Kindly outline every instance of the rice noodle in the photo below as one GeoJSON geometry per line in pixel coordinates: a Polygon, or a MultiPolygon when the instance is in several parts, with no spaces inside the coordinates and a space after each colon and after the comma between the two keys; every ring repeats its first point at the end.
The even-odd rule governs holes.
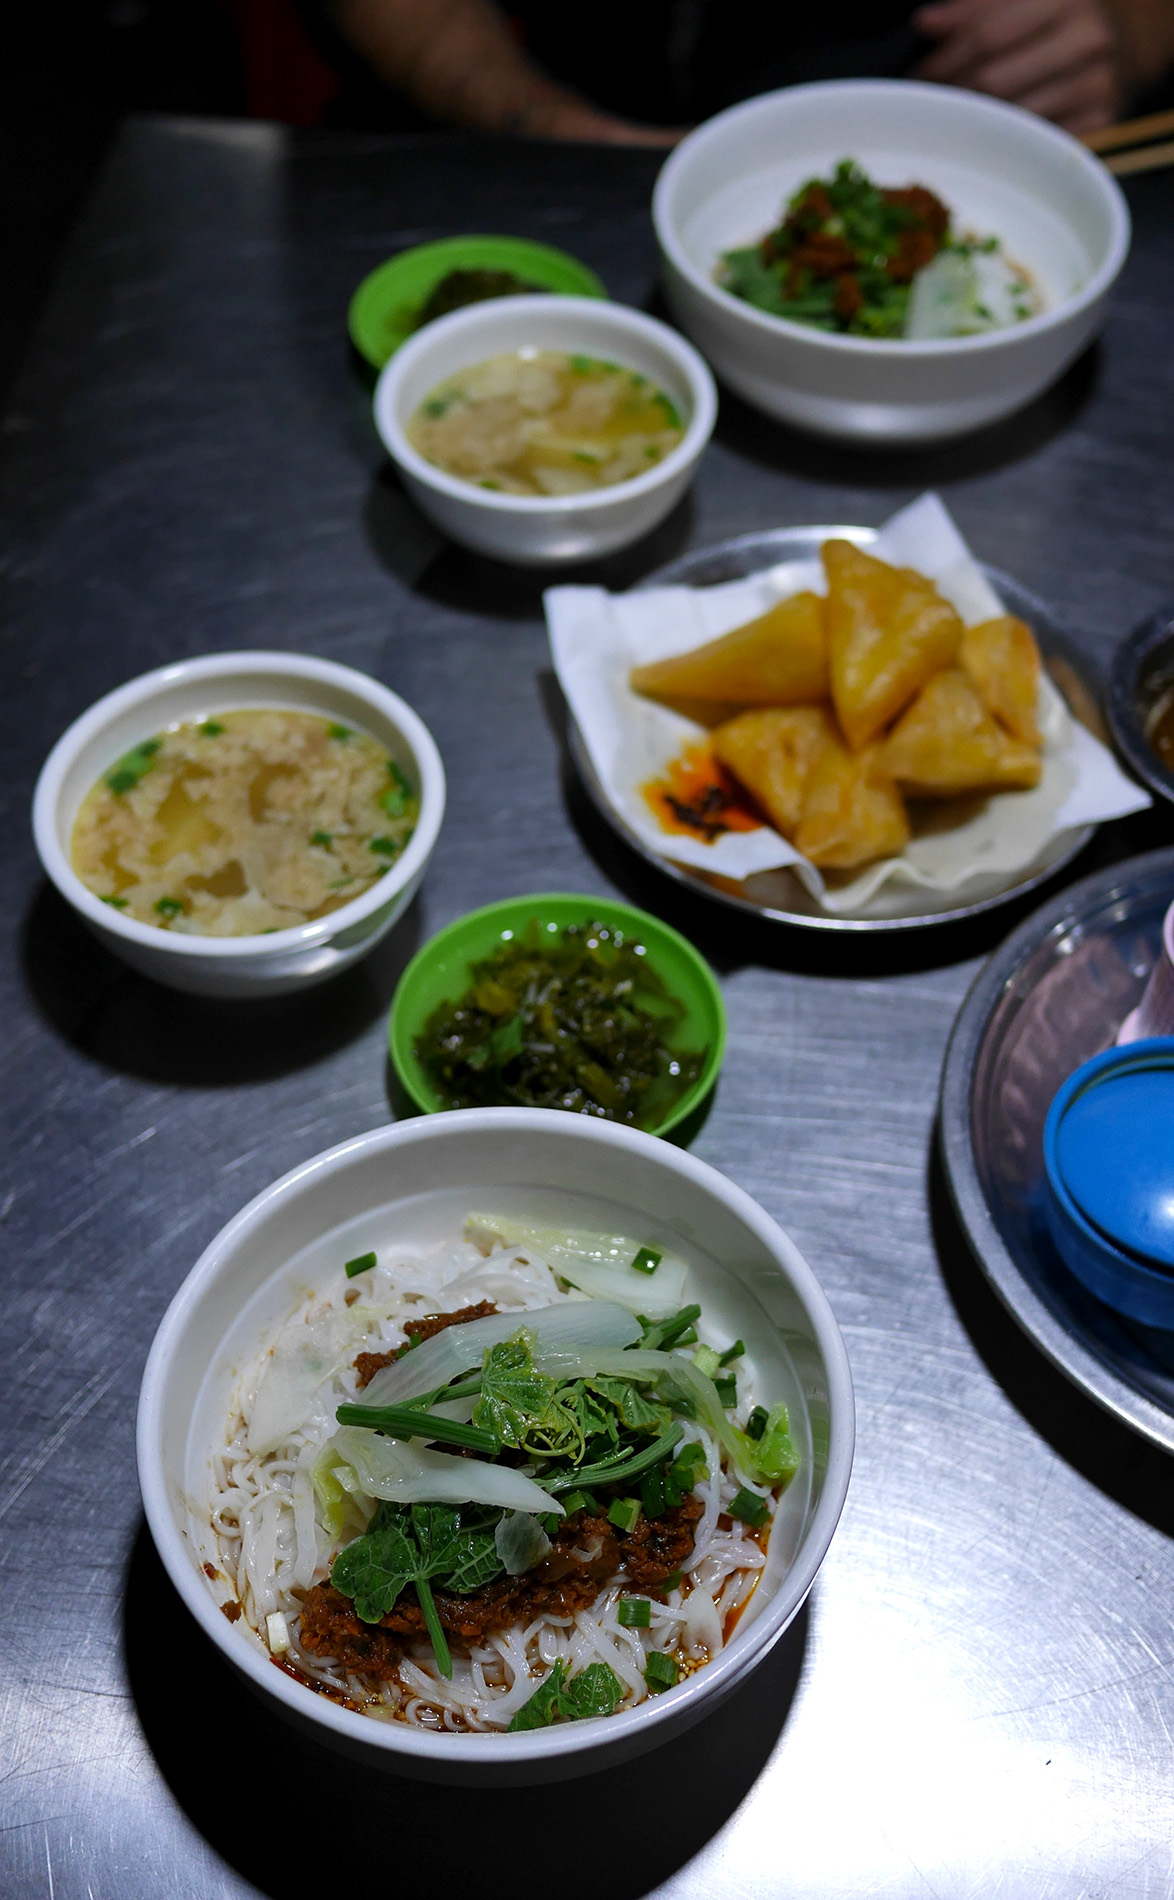
{"type": "MultiPolygon", "coordinates": [[[[543,1612],[526,1624],[490,1634],[466,1653],[454,1646],[452,1678],[444,1680],[427,1641],[407,1646],[394,1680],[381,1681],[357,1675],[338,1662],[302,1648],[299,1606],[309,1586],[327,1579],[334,1556],[364,1529],[374,1503],[359,1496],[346,1501],[351,1515],[341,1535],[331,1538],[316,1512],[310,1467],[336,1429],[333,1412],[359,1389],[354,1365],[326,1354],[322,1386],[307,1396],[303,1419],[263,1454],[249,1450],[249,1417],[276,1353],[304,1368],[307,1335],[334,1341],[344,1316],[351,1353],[397,1349],[406,1342],[405,1323],[418,1313],[455,1310],[488,1299],[523,1322],[526,1312],[582,1297],[561,1291],[550,1266],[532,1247],[496,1246],[486,1258],[470,1243],[456,1242],[419,1254],[400,1254],[364,1274],[360,1301],[340,1271],[322,1297],[309,1296],[242,1378],[235,1417],[213,1458],[210,1520],[221,1564],[252,1638],[265,1646],[265,1617],[284,1612],[291,1643],[282,1661],[373,1718],[450,1731],[501,1731],[560,1661],[572,1677],[595,1661],[608,1664],[623,1687],[622,1709],[636,1705],[648,1696],[644,1673],[651,1651],[674,1653],[686,1672],[720,1651],[729,1619],[744,1607],[766,1562],[762,1545],[742,1522],[724,1515],[744,1479],[723,1466],[721,1448],[704,1425],[689,1424],[689,1436],[702,1445],[707,1468],[694,1489],[703,1509],[695,1526],[693,1551],[679,1586],[651,1602],[648,1628],[626,1628],[619,1621],[623,1574],[602,1588],[594,1603],[569,1617],[543,1612]]],[[[753,1401],[744,1393],[734,1421],[743,1424],[753,1401]]],[[[576,1552],[584,1562],[597,1551],[576,1552]]]]}

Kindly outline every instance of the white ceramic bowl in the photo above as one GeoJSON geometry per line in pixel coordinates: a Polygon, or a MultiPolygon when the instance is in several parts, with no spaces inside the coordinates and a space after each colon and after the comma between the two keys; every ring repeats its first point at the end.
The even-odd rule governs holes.
{"type": "Polygon", "coordinates": [[[900,444],[954,436],[1012,413],[1047,387],[1090,341],[1101,325],[1106,298],[1127,254],[1131,226],[1126,202],[1113,177],[1079,141],[1031,113],[978,94],[914,82],[861,80],[804,85],[758,97],[718,115],[686,138],[666,162],[654,190],[653,211],[669,302],[678,320],[733,389],[766,413],[820,434],[867,442],[900,444]],[[752,243],[778,224],[786,200],[812,176],[823,176],[848,156],[881,185],[926,184],[948,203],[958,228],[1001,237],[1007,255],[1030,271],[1047,299],[1044,311],[1012,328],[978,336],[915,343],[825,333],[763,313],[717,285],[713,274],[723,251],[752,243]]]}
{"type": "Polygon", "coordinates": [[[695,349],[666,325],[622,305],[575,297],[526,295],[487,301],[450,314],[428,325],[399,349],[382,372],[375,390],[374,413],[379,434],[418,505],[451,538],[477,551],[518,565],[552,565],[591,560],[634,542],[660,523],[684,493],[715,425],[717,398],[712,376],[695,349]],[[659,464],[631,480],[585,494],[563,497],[521,496],[487,490],[452,476],[428,462],[409,442],[405,429],[420,402],[444,379],[487,358],[529,347],[604,357],[648,376],[672,399],[686,423],[683,439],[659,464]]]}
{"type": "Polygon", "coordinates": [[[418,885],[438,835],[445,807],[445,777],[437,747],[424,723],[399,696],[355,669],[317,658],[273,652],[237,652],[178,662],[140,676],[101,699],[68,728],[47,758],[36,787],[33,809],[34,837],[44,869],[57,888],[109,949],[142,973],[175,988],[218,997],[273,995],[325,980],[365,954],[399,917],[418,885]],[[182,935],[142,924],[99,900],[73,871],[68,857],[72,829],[82,800],[104,771],[128,749],[172,724],[248,707],[293,709],[316,713],[361,728],[387,747],[418,792],[421,810],[415,833],[400,858],[369,890],[317,922],[261,935],[221,938],[182,935]]]}
{"type": "Polygon", "coordinates": [[[801,1607],[831,1540],[844,1501],[852,1458],[855,1408],[843,1338],[814,1275],[790,1240],[746,1194],[710,1167],[664,1141],[624,1127],[543,1110],[493,1108],[444,1113],[375,1130],[309,1160],[256,1198],[213,1241],[178,1292],[160,1326],[145,1369],[138,1418],[139,1474],[150,1529],[173,1584],[207,1636],[251,1683],[318,1736],[403,1774],[485,1784],[554,1779],[613,1764],[681,1731],[719,1703],[769,1651],[801,1607]],[[211,1453],[223,1437],[241,1372],[318,1278],[351,1255],[389,1244],[437,1239],[458,1229],[472,1207],[582,1222],[615,1216],[626,1228],[671,1234],[693,1268],[685,1294],[747,1345],[746,1359],[768,1404],[786,1398],[803,1464],[781,1502],[762,1579],[728,1646],[717,1659],[667,1692],[615,1717],[513,1735],[454,1735],[370,1719],[316,1695],[278,1669],[242,1620],[230,1625],[219,1606],[225,1587],[209,1583],[201,1565],[219,1561],[208,1515],[211,1453]]]}

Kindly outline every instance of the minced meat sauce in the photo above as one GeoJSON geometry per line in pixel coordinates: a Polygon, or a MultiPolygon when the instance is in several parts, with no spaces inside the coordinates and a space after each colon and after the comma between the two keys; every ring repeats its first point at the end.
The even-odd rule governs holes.
{"type": "MultiPolygon", "coordinates": [[[[409,1341],[424,1341],[452,1326],[496,1315],[498,1308],[491,1301],[483,1301],[451,1313],[426,1315],[406,1322],[403,1329],[409,1341]]],[[[379,1370],[396,1362],[409,1347],[403,1347],[379,1353],[361,1352],[353,1363],[359,1375],[359,1389],[364,1388],[379,1370]]],[[[519,1324],[525,1323],[520,1317],[519,1324]]]]}
{"type": "MultiPolygon", "coordinates": [[[[567,1617],[593,1603],[608,1580],[623,1570],[623,1582],[637,1592],[656,1592],[670,1575],[682,1568],[693,1550],[694,1528],[704,1506],[691,1494],[676,1507],[653,1519],[642,1517],[631,1532],[619,1533],[604,1515],[579,1510],[560,1523],[546,1559],[519,1578],[500,1578],[467,1595],[433,1593],[440,1621],[448,1636],[467,1646],[481,1645],[488,1634],[529,1621],[543,1613],[567,1617]]],[[[347,1668],[383,1679],[395,1675],[404,1645],[427,1635],[423,1615],[409,1585],[396,1607],[375,1626],[359,1619],[351,1601],[326,1582],[310,1589],[301,1610],[301,1644],[311,1654],[333,1657],[347,1668]]]]}

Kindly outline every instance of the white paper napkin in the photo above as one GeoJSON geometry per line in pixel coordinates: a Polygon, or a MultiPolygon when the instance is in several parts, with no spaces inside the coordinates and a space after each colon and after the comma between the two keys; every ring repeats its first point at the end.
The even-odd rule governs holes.
{"type": "MultiPolygon", "coordinates": [[[[790,561],[743,580],[701,589],[677,586],[613,595],[600,588],[565,586],[547,590],[545,602],[554,667],[600,783],[616,811],[649,849],[667,859],[739,881],[759,872],[792,865],[813,896],[831,913],[858,909],[888,883],[955,892],[971,879],[1026,870],[1056,832],[1142,810],[1151,798],[1121,772],[1109,751],[1073,718],[1046,674],[1041,681],[1038,716],[1044,743],[1042,782],[1032,790],[998,793],[980,802],[956,801],[960,822],[949,823],[949,800],[939,807],[945,828],[915,837],[900,856],[868,866],[857,876],[830,889],[821,873],[770,827],[724,834],[711,843],[662,831],[639,787],[662,774],[687,745],[705,736],[703,727],[633,692],[627,682],[632,667],[690,650],[765,612],[774,602],[805,589],[827,592],[821,561],[790,561]]],[[[912,567],[932,579],[969,626],[1005,611],[938,497],[930,493],[892,516],[868,551],[894,565],[912,567]]]]}

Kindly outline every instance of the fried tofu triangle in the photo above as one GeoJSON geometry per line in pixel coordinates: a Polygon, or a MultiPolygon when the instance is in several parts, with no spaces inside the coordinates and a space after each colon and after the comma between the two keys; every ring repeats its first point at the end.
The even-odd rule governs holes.
{"type": "Polygon", "coordinates": [[[829,869],[849,869],[902,852],[910,838],[910,827],[901,794],[883,771],[876,746],[853,755],[833,736],[818,755],[809,772],[800,822],[793,839],[796,848],[815,865],[829,869]]]}
{"type": "Polygon", "coordinates": [[[931,676],[956,662],[963,635],[962,620],[929,580],[910,569],[895,569],[842,539],[825,542],[822,554],[828,581],[827,617],[832,698],[844,734],[854,751],[866,745],[908,704],[931,676]]]}
{"type": "Polygon", "coordinates": [[[971,791],[1031,788],[1039,782],[1042,766],[1036,749],[1007,735],[985,707],[968,675],[959,668],[949,668],[932,678],[880,748],[883,765],[908,792],[926,795],[947,796],[971,791]]]}
{"type": "Polygon", "coordinates": [[[828,690],[827,643],[822,600],[807,591],[784,599],[758,618],[690,652],[633,669],[629,680],[634,690],[688,712],[690,701],[698,702],[703,710],[715,702],[726,707],[799,704],[826,698],[828,690]]]}
{"type": "Polygon", "coordinates": [[[1025,623],[1012,615],[1003,615],[965,630],[960,655],[962,665],[988,708],[1014,738],[1036,747],[1042,743],[1036,717],[1041,665],[1040,655],[1032,632],[1025,623]]]}
{"type": "Polygon", "coordinates": [[[753,797],[784,837],[792,839],[801,816],[805,791],[812,764],[825,747],[836,740],[831,720],[826,710],[817,706],[749,710],[714,730],[711,741],[714,755],[753,797]]]}

